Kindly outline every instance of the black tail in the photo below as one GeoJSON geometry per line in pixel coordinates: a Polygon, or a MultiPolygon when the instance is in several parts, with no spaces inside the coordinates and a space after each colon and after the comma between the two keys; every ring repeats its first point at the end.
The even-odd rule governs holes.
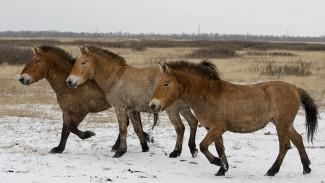
{"type": "Polygon", "coordinates": [[[313,142],[314,134],[316,133],[318,125],[318,119],[319,115],[318,111],[317,106],[314,101],[304,89],[298,88],[298,92],[300,97],[301,103],[303,106],[305,110],[306,120],[307,140],[313,142]]]}

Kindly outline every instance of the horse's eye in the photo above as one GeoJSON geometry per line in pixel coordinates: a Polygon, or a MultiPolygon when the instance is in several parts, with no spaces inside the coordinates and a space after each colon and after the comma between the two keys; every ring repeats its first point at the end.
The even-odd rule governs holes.
{"type": "Polygon", "coordinates": [[[82,62],[81,65],[84,65],[82,66],[86,65],[86,62],[82,62]]]}
{"type": "Polygon", "coordinates": [[[39,61],[35,61],[34,63],[35,65],[39,64],[39,61]]]}
{"type": "Polygon", "coordinates": [[[168,83],[164,83],[163,85],[164,87],[168,87],[168,83]]]}

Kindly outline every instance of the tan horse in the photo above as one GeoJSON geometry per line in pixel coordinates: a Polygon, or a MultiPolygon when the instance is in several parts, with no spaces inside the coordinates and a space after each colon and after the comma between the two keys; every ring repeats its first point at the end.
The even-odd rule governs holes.
{"type": "Polygon", "coordinates": [[[200,144],[200,150],[204,154],[211,164],[217,165],[221,167],[216,175],[224,175],[229,167],[224,150],[222,135],[225,131],[229,131],[239,133],[250,133],[265,127],[270,121],[276,126],[280,147],[278,156],[274,164],[267,172],[267,176],[274,176],[279,170],[286,153],[290,146],[290,141],[297,147],[303,167],[303,174],[310,173],[311,169],[309,167],[310,162],[306,153],[301,136],[296,131],[293,126],[293,122],[301,103],[304,108],[306,115],[306,121],[307,135],[308,139],[312,141],[317,128],[318,112],[317,107],[311,97],[302,89],[290,84],[278,81],[264,82],[252,85],[237,85],[221,80],[218,74],[201,65],[209,65],[216,67],[207,61],[202,64],[194,64],[186,62],[174,62],[160,67],[162,75],[156,85],[155,90],[149,105],[156,112],[166,109],[170,105],[176,100],[181,99],[192,109],[202,125],[208,129],[208,133],[200,144]],[[214,141],[220,159],[214,156],[209,152],[208,147],[214,141]]]}
{"type": "MultiPolygon", "coordinates": [[[[24,68],[19,79],[20,82],[25,85],[29,85],[36,82],[41,79],[46,78],[49,83],[55,92],[57,97],[57,101],[63,113],[63,126],[59,145],[50,151],[52,153],[60,153],[64,151],[65,147],[70,131],[82,139],[86,139],[96,134],[91,131],[82,132],[78,128],[79,125],[88,113],[95,113],[103,111],[110,108],[111,106],[107,101],[102,90],[99,87],[94,81],[88,81],[76,90],[71,89],[67,86],[65,81],[76,60],[63,50],[57,47],[47,46],[33,46],[34,55],[24,68]]],[[[119,147],[120,140],[119,137],[112,149],[116,151],[119,147]]],[[[136,118],[141,119],[138,112],[136,118]]],[[[147,146],[142,148],[149,148],[147,146]]],[[[136,130],[141,132],[142,130],[136,130]]]]}
{"type": "MultiPolygon", "coordinates": [[[[105,50],[95,46],[85,45],[81,49],[82,54],[76,62],[67,80],[67,84],[72,88],[75,88],[89,79],[94,79],[106,94],[107,101],[114,107],[117,115],[120,126],[121,144],[124,143],[124,151],[119,152],[122,154],[126,151],[126,144],[125,137],[125,120],[127,114],[135,112],[145,112],[152,113],[152,111],[148,104],[154,90],[155,84],[160,75],[159,67],[154,66],[138,68],[127,65],[125,60],[121,57],[107,50],[105,50]]],[[[189,124],[191,132],[190,133],[189,146],[192,156],[196,156],[197,152],[195,141],[196,130],[198,121],[187,106],[179,100],[166,110],[168,116],[175,128],[177,135],[177,139],[174,151],[168,156],[172,157],[176,157],[181,154],[184,131],[185,128],[179,115],[182,114],[189,124]]]]}

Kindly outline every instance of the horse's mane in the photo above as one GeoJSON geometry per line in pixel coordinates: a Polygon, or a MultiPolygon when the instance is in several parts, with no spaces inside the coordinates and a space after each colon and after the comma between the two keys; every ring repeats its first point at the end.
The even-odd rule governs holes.
{"type": "Polygon", "coordinates": [[[91,45],[84,45],[90,50],[88,51],[93,52],[98,54],[109,59],[111,59],[118,62],[119,63],[123,65],[126,65],[126,62],[124,58],[112,52],[105,49],[102,49],[102,48],[91,45]]]}
{"type": "Polygon", "coordinates": [[[206,60],[203,61],[199,63],[193,63],[186,61],[182,61],[170,62],[166,64],[172,68],[172,69],[181,70],[191,70],[196,72],[203,76],[207,77],[210,79],[217,80],[221,80],[221,78],[218,70],[216,66],[210,62],[206,60]]]}
{"type": "Polygon", "coordinates": [[[62,49],[58,47],[52,46],[40,46],[40,49],[44,52],[50,52],[57,55],[61,57],[65,60],[68,60],[70,64],[74,65],[76,61],[76,58],[74,58],[68,53],[62,49]]]}

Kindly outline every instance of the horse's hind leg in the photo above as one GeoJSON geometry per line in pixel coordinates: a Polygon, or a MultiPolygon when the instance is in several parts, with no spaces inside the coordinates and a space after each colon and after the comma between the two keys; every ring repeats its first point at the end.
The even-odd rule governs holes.
{"type": "Polygon", "coordinates": [[[177,138],[175,148],[173,152],[169,154],[170,159],[171,158],[174,158],[180,156],[182,149],[183,138],[184,136],[185,127],[183,124],[179,115],[179,111],[172,110],[171,111],[169,107],[166,111],[170,120],[174,127],[177,134],[177,138]]]}
{"type": "Polygon", "coordinates": [[[225,175],[225,172],[229,169],[229,165],[225,154],[225,149],[223,143],[223,139],[221,135],[217,140],[214,141],[216,149],[220,159],[225,163],[225,167],[220,167],[219,171],[217,172],[216,176],[221,176],[225,175]]]}
{"type": "Polygon", "coordinates": [[[303,165],[303,174],[307,174],[311,172],[311,170],[309,166],[310,165],[310,161],[307,154],[304,146],[303,143],[301,135],[297,133],[295,129],[292,127],[289,132],[289,137],[292,142],[296,147],[298,150],[301,160],[301,161],[303,165]]]}
{"type": "MultiPolygon", "coordinates": [[[[219,158],[214,156],[214,155],[210,153],[208,149],[209,145],[213,142],[217,142],[218,146],[220,141],[217,140],[220,138],[224,131],[219,130],[214,128],[210,128],[207,134],[200,144],[200,150],[206,157],[210,163],[221,167],[221,168],[226,170],[225,164],[222,159],[219,158]]],[[[221,149],[218,150],[222,151],[221,149]]],[[[216,175],[218,175],[217,173],[216,175]]],[[[219,146],[218,147],[219,149],[219,146]]]]}
{"type": "Polygon", "coordinates": [[[142,148],[142,152],[146,152],[150,150],[149,149],[146,139],[146,137],[144,135],[142,127],[140,114],[139,112],[131,111],[127,111],[128,115],[132,123],[134,130],[138,137],[140,141],[142,148]]]}
{"type": "MultiPolygon", "coordinates": [[[[279,153],[276,160],[272,166],[267,172],[266,175],[270,176],[274,176],[279,170],[285,156],[287,152],[290,147],[289,134],[289,130],[287,126],[285,127],[277,125],[277,127],[276,125],[278,135],[279,143],[279,153]]],[[[283,122],[282,120],[283,124],[285,124],[284,120],[283,122]]]]}
{"type": "Polygon", "coordinates": [[[182,115],[187,121],[190,127],[190,135],[188,145],[190,149],[192,156],[193,157],[197,156],[198,150],[196,147],[195,139],[196,135],[197,128],[198,124],[198,120],[197,119],[192,113],[188,107],[184,108],[182,108],[182,110],[180,112],[182,115]]]}

